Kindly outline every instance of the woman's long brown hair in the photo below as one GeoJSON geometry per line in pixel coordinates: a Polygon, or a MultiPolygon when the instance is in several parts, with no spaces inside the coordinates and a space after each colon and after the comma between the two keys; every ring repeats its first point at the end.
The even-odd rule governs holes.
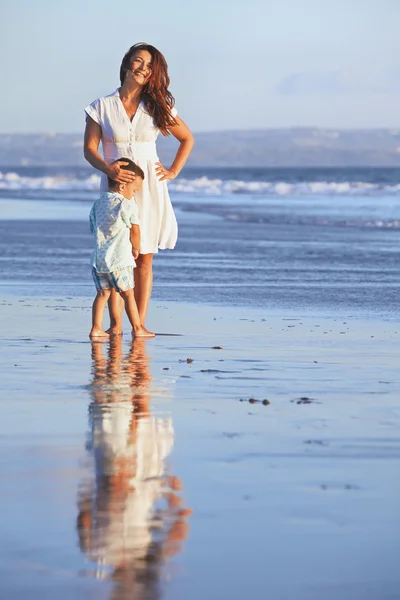
{"type": "Polygon", "coordinates": [[[151,66],[151,75],[149,80],[145,85],[143,90],[142,99],[145,105],[147,111],[153,118],[157,126],[164,135],[168,135],[168,128],[177,124],[177,121],[171,116],[171,110],[175,104],[175,100],[168,88],[170,81],[168,73],[168,65],[162,53],[153,46],[145,43],[137,43],[130,48],[123,58],[120,69],[120,77],[121,85],[123,85],[127,71],[131,68],[132,61],[136,53],[143,50],[149,52],[152,57],[151,66]]]}

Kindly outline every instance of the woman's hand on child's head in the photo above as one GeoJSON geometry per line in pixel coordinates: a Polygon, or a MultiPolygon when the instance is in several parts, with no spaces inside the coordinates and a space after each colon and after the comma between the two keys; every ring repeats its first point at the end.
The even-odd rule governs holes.
{"type": "Polygon", "coordinates": [[[134,249],[133,247],[132,252],[133,258],[136,260],[138,258],[140,253],[138,249],[134,249]]]}
{"type": "Polygon", "coordinates": [[[136,174],[131,171],[121,168],[121,165],[125,165],[129,164],[123,161],[116,160],[108,166],[107,172],[106,174],[112,179],[117,182],[122,183],[130,183],[136,180],[136,174]]]}
{"type": "Polygon", "coordinates": [[[159,181],[169,180],[173,180],[177,177],[176,172],[170,169],[169,170],[164,168],[161,162],[156,162],[156,173],[159,178],[159,181]]]}

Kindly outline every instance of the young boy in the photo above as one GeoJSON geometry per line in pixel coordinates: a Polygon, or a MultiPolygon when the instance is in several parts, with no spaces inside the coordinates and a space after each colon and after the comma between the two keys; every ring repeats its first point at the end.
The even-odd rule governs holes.
{"type": "MultiPolygon", "coordinates": [[[[108,333],[103,330],[102,324],[106,305],[113,287],[124,300],[126,313],[132,326],[132,335],[139,337],[154,337],[154,333],[145,330],[141,325],[137,307],[134,296],[134,275],[135,259],[139,256],[140,240],[140,230],[137,206],[133,196],[141,187],[144,177],[142,169],[129,159],[121,157],[121,168],[131,171],[136,175],[135,180],[129,183],[118,183],[108,178],[108,193],[102,193],[99,199],[95,201],[90,214],[90,228],[95,238],[95,245],[92,261],[92,275],[97,290],[97,294],[92,306],[92,328],[89,335],[90,339],[109,337],[108,333]]],[[[119,316],[110,315],[114,318],[119,316]]]]}

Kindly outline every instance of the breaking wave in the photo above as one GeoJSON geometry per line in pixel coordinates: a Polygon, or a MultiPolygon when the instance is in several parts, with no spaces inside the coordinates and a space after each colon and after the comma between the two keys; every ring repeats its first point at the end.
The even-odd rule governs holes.
{"type": "Polygon", "coordinates": [[[93,174],[84,179],[62,176],[46,176],[36,177],[22,176],[14,172],[10,172],[4,173],[0,172],[0,189],[12,191],[29,190],[35,190],[78,191],[95,191],[99,189],[100,181],[100,176],[93,174]]]}
{"type": "MultiPolygon", "coordinates": [[[[274,197],[285,196],[392,196],[400,194],[400,183],[374,183],[363,181],[303,181],[299,182],[273,181],[249,181],[229,179],[215,179],[204,176],[191,179],[179,178],[169,183],[169,190],[175,194],[189,194],[199,196],[217,196],[239,194],[274,197]]],[[[62,175],[58,176],[43,176],[33,177],[20,175],[14,172],[0,172],[0,190],[11,191],[35,190],[76,191],[98,191],[100,183],[100,176],[96,174],[83,178],[62,175]]]]}
{"type": "Polygon", "coordinates": [[[355,182],[306,181],[302,182],[269,181],[250,181],[211,179],[205,177],[194,179],[178,179],[169,184],[169,189],[176,193],[187,193],[203,195],[248,194],[253,195],[276,196],[294,196],[327,195],[331,196],[362,195],[395,195],[400,193],[400,184],[389,185],[365,182],[361,181],[355,182]]]}

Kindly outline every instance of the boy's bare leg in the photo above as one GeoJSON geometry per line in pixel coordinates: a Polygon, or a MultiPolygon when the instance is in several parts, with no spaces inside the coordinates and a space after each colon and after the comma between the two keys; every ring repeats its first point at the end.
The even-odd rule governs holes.
{"type": "Polygon", "coordinates": [[[137,306],[142,326],[145,330],[145,323],[152,291],[153,277],[152,266],[153,254],[142,254],[136,260],[136,267],[134,271],[135,289],[134,293],[137,306]]]}
{"type": "Polygon", "coordinates": [[[122,335],[123,331],[122,322],[124,303],[119,293],[113,288],[109,299],[108,304],[110,319],[110,328],[106,331],[111,335],[122,335]]]}
{"type": "Polygon", "coordinates": [[[92,306],[92,328],[89,335],[90,339],[103,337],[108,338],[109,334],[103,330],[103,321],[104,313],[106,305],[112,291],[108,289],[98,291],[92,306]]]}
{"type": "Polygon", "coordinates": [[[149,331],[142,326],[138,310],[136,303],[133,289],[125,292],[120,292],[120,294],[125,303],[125,309],[129,320],[132,326],[132,334],[136,337],[153,337],[156,335],[154,333],[149,331]]]}

